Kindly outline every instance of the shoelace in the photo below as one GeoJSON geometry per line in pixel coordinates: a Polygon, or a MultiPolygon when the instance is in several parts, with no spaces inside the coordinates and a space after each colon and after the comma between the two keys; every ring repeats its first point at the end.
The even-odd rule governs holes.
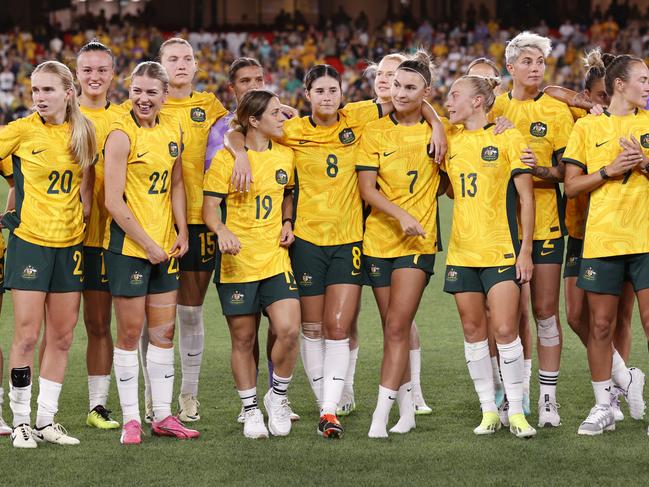
{"type": "Polygon", "coordinates": [[[56,433],[57,432],[59,435],[64,436],[69,436],[68,432],[67,431],[61,424],[57,423],[55,424],[53,424],[52,427],[56,433]]]}
{"type": "Polygon", "coordinates": [[[110,417],[109,414],[113,411],[106,409],[103,405],[99,405],[95,407],[95,411],[106,421],[110,421],[110,417]]]}
{"type": "Polygon", "coordinates": [[[283,419],[286,419],[290,417],[291,412],[288,401],[287,399],[282,399],[278,408],[277,407],[279,416],[283,419]]]}
{"type": "Polygon", "coordinates": [[[20,428],[20,433],[21,431],[24,440],[27,441],[32,437],[31,430],[29,426],[25,425],[22,425],[18,428],[20,428]]]}
{"type": "Polygon", "coordinates": [[[591,410],[589,416],[590,417],[586,419],[592,418],[590,422],[602,423],[606,421],[608,414],[607,408],[599,406],[594,406],[591,410]]]}

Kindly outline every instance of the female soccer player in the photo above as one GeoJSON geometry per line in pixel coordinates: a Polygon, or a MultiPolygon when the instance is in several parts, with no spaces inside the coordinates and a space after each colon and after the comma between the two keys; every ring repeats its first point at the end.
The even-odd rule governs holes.
{"type": "Polygon", "coordinates": [[[13,414],[13,446],[21,448],[35,448],[38,441],[74,446],[80,441],[68,435],[62,426],[54,423],[69,350],[78,316],[83,280],[84,211],[81,200],[83,173],[89,170],[97,154],[94,126],[79,110],[72,74],[66,66],[53,60],[37,65],[31,77],[32,98],[37,112],[11,123],[0,132],[0,159],[13,155],[13,171],[21,177],[16,178],[15,211],[5,214],[3,225],[10,229],[7,256],[5,287],[12,290],[15,329],[9,358],[10,376],[10,404],[13,414]],[[32,371],[34,350],[45,315],[49,317],[46,329],[46,345],[40,367],[38,407],[35,429],[30,428],[32,371]]]}
{"type": "Polygon", "coordinates": [[[244,407],[244,436],[251,438],[268,438],[268,431],[257,403],[256,380],[257,373],[253,353],[258,320],[256,315],[262,311],[267,313],[276,338],[271,354],[273,365],[273,384],[264,397],[264,404],[269,415],[268,427],[274,436],[287,436],[291,429],[290,411],[286,397],[299,347],[300,309],[296,282],[291,269],[288,248],[293,243],[292,222],[293,200],[292,192],[294,167],[292,150],[270,140],[281,137],[284,118],[279,100],[275,94],[266,90],[252,90],[244,95],[237,109],[236,121],[245,137],[254,183],[250,194],[239,192],[230,185],[235,160],[226,149],[219,151],[205,176],[203,214],[206,224],[217,235],[219,248],[215,279],[222,308],[230,329],[232,344],[232,369],[238,392],[244,407]],[[220,220],[218,214],[219,204],[222,208],[220,220]]]}
{"type": "Polygon", "coordinates": [[[141,444],[141,423],[138,402],[138,344],[146,318],[149,339],[147,365],[150,382],[154,418],[152,424],[153,434],[181,438],[197,438],[198,431],[187,429],[171,412],[174,370],[173,340],[178,289],[179,258],[187,252],[188,240],[184,187],[182,174],[181,149],[183,145],[180,125],[175,117],[160,112],[168,89],[168,77],[163,66],[155,62],[142,62],[132,72],[129,94],[132,110],[113,123],[106,142],[105,155],[105,177],[106,207],[110,215],[104,240],[106,268],[117,320],[117,339],[113,358],[123,416],[122,444],[141,444]]]}
{"type": "Polygon", "coordinates": [[[81,90],[79,101],[81,112],[94,123],[97,138],[98,160],[94,167],[95,179],[93,189],[91,211],[86,224],[86,233],[83,250],[84,256],[83,307],[84,321],[88,338],[86,355],[88,378],[89,410],[86,420],[87,425],[102,429],[113,429],[119,427],[119,423],[111,418],[106,408],[109,392],[113,355],[113,342],[111,334],[111,299],[105,265],[103,243],[107,214],[104,203],[104,161],[103,148],[111,123],[122,114],[123,110],[107,101],[107,97],[114,73],[114,59],[110,49],[96,40],[81,47],[77,56],[76,76],[81,90]]]}
{"type": "Polygon", "coordinates": [[[463,124],[464,130],[456,132],[449,137],[450,152],[447,156],[446,167],[454,200],[452,229],[448,252],[444,290],[454,295],[463,328],[465,340],[465,356],[471,377],[480,400],[483,417],[481,423],[473,432],[478,435],[494,433],[502,425],[497,410],[488,341],[488,328],[495,339],[500,357],[500,370],[509,404],[507,421],[513,434],[522,438],[534,436],[536,432],[528,423],[523,413],[523,349],[519,334],[519,303],[520,285],[531,280],[533,267],[531,255],[534,218],[534,195],[530,165],[535,165],[535,157],[516,128],[495,136],[493,126],[487,122],[487,115],[495,100],[494,90],[500,79],[464,75],[451,86],[446,104],[451,124],[463,124]],[[519,245],[517,221],[517,202],[520,206],[521,240],[519,245]]]}
{"type": "Polygon", "coordinates": [[[563,217],[563,203],[559,184],[563,179],[565,167],[560,160],[573,124],[571,113],[566,105],[540,92],[545,70],[545,59],[551,51],[550,39],[528,32],[523,32],[509,42],[505,52],[507,68],[513,79],[513,88],[511,92],[498,96],[490,115],[492,119],[501,115],[511,120],[524,137],[529,147],[538,159],[532,168],[536,213],[532,256],[535,268],[530,285],[533,314],[537,325],[537,351],[539,359],[539,371],[540,393],[538,406],[540,427],[558,427],[560,422],[556,401],[556,388],[559,372],[562,337],[558,311],[565,228],[563,217]]]}
{"type": "Polygon", "coordinates": [[[398,394],[405,397],[400,403],[400,419],[390,432],[406,433],[416,426],[409,379],[408,356],[410,330],[424,289],[433,271],[434,257],[440,245],[437,227],[437,192],[441,182],[438,167],[431,159],[426,148],[431,135],[431,127],[422,119],[422,106],[431,89],[432,79],[429,56],[420,51],[412,58],[401,63],[395,73],[391,94],[395,111],[390,116],[369,124],[364,132],[356,160],[361,197],[372,209],[366,223],[363,245],[365,260],[365,269],[371,283],[384,326],[384,351],[378,400],[369,433],[372,438],[388,437],[387,424],[390,409],[398,394]]]}
{"type": "MultiPolygon", "coordinates": [[[[645,332],[649,334],[649,228],[646,224],[649,213],[646,203],[646,195],[649,188],[647,173],[649,148],[648,113],[643,109],[649,96],[649,70],[642,59],[627,55],[616,56],[606,69],[605,80],[606,92],[612,97],[605,115],[585,117],[577,121],[569,140],[565,155],[567,165],[565,187],[567,197],[575,197],[583,193],[590,193],[579,274],[577,285],[586,292],[591,319],[587,345],[588,357],[596,403],[578,430],[578,434],[595,435],[615,429],[615,419],[609,402],[613,386],[612,375],[613,355],[612,340],[620,294],[625,276],[629,276],[637,296],[645,332]]],[[[628,373],[625,369],[620,379],[629,382],[628,373]]]]}

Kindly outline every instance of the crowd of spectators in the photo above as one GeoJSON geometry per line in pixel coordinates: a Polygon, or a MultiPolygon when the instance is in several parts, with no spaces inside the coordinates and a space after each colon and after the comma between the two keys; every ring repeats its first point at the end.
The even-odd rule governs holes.
{"type": "MultiPolygon", "coordinates": [[[[313,64],[326,62],[335,66],[342,73],[344,95],[348,102],[372,97],[371,80],[364,72],[369,62],[378,60],[385,54],[396,50],[411,51],[421,46],[433,53],[438,69],[435,85],[435,100],[440,104],[449,85],[475,57],[485,56],[495,60],[505,78],[504,51],[506,42],[518,32],[504,27],[483,12],[467,12],[467,21],[460,23],[433,23],[427,20],[417,24],[408,18],[388,19],[376,28],[370,28],[365,13],[352,20],[342,9],[333,17],[314,26],[308,24],[299,13],[294,16],[281,12],[272,31],[230,31],[164,32],[154,27],[140,26],[131,18],[121,25],[110,22],[86,22],[76,31],[30,33],[18,29],[0,34],[0,125],[28,113],[30,105],[29,76],[35,65],[45,60],[58,59],[73,68],[76,51],[85,43],[96,38],[112,48],[116,62],[116,78],[111,94],[112,101],[121,103],[127,96],[127,76],[139,61],[154,59],[161,43],[171,35],[181,35],[194,46],[199,69],[196,79],[196,90],[215,92],[227,108],[233,108],[234,100],[227,87],[227,69],[231,61],[240,55],[258,58],[265,67],[267,85],[279,94],[284,102],[304,111],[307,107],[302,92],[302,81],[305,71],[313,64]]],[[[608,52],[632,54],[645,57],[649,50],[649,16],[634,15],[620,19],[607,12],[594,11],[589,26],[566,21],[552,28],[543,21],[529,30],[552,37],[553,47],[546,72],[546,82],[579,89],[583,73],[581,57],[585,49],[597,46],[608,52]]]]}

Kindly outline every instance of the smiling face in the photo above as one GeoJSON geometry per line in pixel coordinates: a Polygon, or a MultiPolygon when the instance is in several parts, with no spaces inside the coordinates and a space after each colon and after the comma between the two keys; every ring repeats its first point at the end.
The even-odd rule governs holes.
{"type": "Polygon", "coordinates": [[[514,81],[514,84],[529,89],[539,89],[543,81],[545,70],[545,59],[542,52],[538,49],[534,48],[528,48],[523,50],[513,64],[507,64],[507,68],[514,81]]]}
{"type": "Polygon", "coordinates": [[[132,103],[134,113],[142,125],[152,125],[162,106],[166,97],[166,93],[162,81],[146,76],[136,76],[132,78],[129,93],[129,98],[132,103]]]}
{"type": "Polygon", "coordinates": [[[400,63],[397,59],[383,58],[377,67],[376,75],[374,83],[374,90],[377,97],[380,102],[388,102],[391,98],[391,89],[392,83],[396,70],[400,63]]]}
{"type": "Polygon", "coordinates": [[[310,89],[305,92],[306,98],[311,104],[313,114],[324,117],[329,117],[336,113],[340,105],[342,96],[340,83],[334,78],[329,76],[322,76],[312,82],[310,89]]]}
{"type": "Polygon", "coordinates": [[[77,64],[76,75],[81,87],[82,94],[92,98],[101,97],[105,98],[113,77],[113,60],[109,53],[102,51],[88,51],[80,54],[77,58],[77,64]]]}
{"type": "Polygon", "coordinates": [[[391,96],[394,107],[397,112],[408,113],[421,108],[422,103],[425,98],[429,96],[431,89],[426,84],[422,75],[411,70],[405,69],[399,69],[395,74],[391,90],[391,96]]]}
{"type": "Polygon", "coordinates": [[[246,66],[237,70],[234,76],[234,81],[229,85],[233,91],[238,103],[242,98],[244,94],[251,90],[264,88],[263,68],[256,66],[246,66]]]}
{"type": "Polygon", "coordinates": [[[182,87],[192,83],[194,77],[197,71],[197,67],[192,48],[184,43],[176,43],[165,46],[161,55],[161,63],[164,67],[169,77],[171,86],[176,87],[182,87]]]}
{"type": "Polygon", "coordinates": [[[32,75],[31,81],[32,99],[36,110],[42,118],[50,121],[65,113],[67,103],[72,94],[71,89],[65,89],[62,80],[56,74],[45,72],[38,72],[32,75]]]}

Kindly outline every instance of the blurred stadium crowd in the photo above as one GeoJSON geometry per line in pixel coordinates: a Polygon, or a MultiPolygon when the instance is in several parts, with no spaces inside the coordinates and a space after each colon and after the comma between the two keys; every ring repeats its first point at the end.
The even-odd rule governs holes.
{"type": "MultiPolygon", "coordinates": [[[[504,57],[505,42],[521,30],[502,27],[481,8],[465,12],[466,21],[458,24],[429,22],[417,23],[407,16],[386,20],[375,29],[370,29],[364,13],[353,19],[341,9],[331,19],[322,19],[318,25],[309,25],[300,14],[290,15],[282,11],[267,31],[241,30],[222,32],[162,32],[156,28],[139,25],[137,19],[125,18],[118,22],[93,17],[80,19],[78,30],[62,32],[54,27],[33,33],[16,30],[0,33],[0,126],[30,111],[29,75],[36,64],[49,59],[57,59],[73,67],[76,51],[93,37],[112,48],[116,58],[116,80],[111,95],[113,101],[120,102],[127,98],[127,76],[139,61],[154,59],[161,43],[173,34],[185,37],[194,47],[200,69],[196,81],[196,90],[215,92],[226,107],[232,108],[235,100],[227,88],[227,68],[234,57],[247,56],[258,58],[266,69],[266,85],[279,94],[285,103],[304,111],[307,106],[301,90],[303,74],[312,64],[326,62],[335,66],[343,75],[344,91],[347,101],[372,98],[371,81],[363,74],[369,62],[379,60],[384,54],[397,50],[412,51],[421,45],[431,51],[439,68],[434,100],[441,104],[447,87],[476,57],[485,56],[497,61],[505,77],[504,57]]],[[[592,12],[590,25],[579,24],[566,20],[554,29],[542,22],[530,29],[553,39],[553,51],[548,60],[547,82],[579,90],[583,75],[581,57],[585,49],[596,46],[607,52],[623,52],[645,57],[649,54],[649,8],[646,13],[635,10],[592,12]]]]}

